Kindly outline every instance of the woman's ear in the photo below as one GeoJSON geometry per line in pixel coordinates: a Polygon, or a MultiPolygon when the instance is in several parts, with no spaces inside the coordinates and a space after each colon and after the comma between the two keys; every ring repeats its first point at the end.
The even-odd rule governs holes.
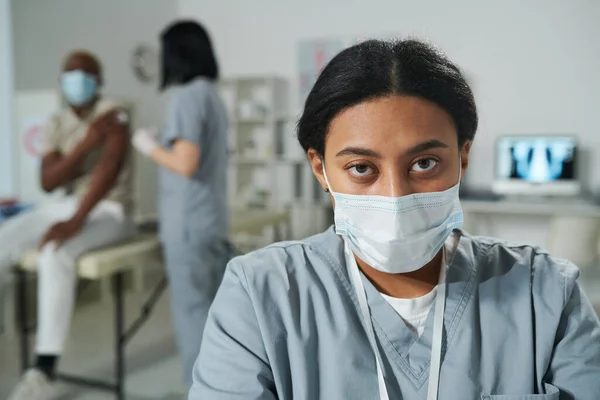
{"type": "Polygon", "coordinates": [[[315,176],[321,185],[322,189],[328,192],[328,187],[324,175],[323,161],[323,157],[314,149],[310,148],[307,153],[308,158],[311,165],[312,171],[315,176]]]}
{"type": "Polygon", "coordinates": [[[462,180],[467,169],[469,164],[469,155],[471,147],[472,142],[470,141],[466,141],[463,145],[460,151],[461,172],[461,176],[460,180],[462,181],[462,180]]]}

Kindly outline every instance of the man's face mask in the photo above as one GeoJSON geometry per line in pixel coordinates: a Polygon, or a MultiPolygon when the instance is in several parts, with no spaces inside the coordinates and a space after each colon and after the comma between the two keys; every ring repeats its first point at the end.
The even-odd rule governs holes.
{"type": "Polygon", "coordinates": [[[69,104],[77,106],[80,106],[85,104],[92,100],[97,93],[98,87],[98,83],[96,77],[81,70],[75,70],[62,73],[60,78],[61,90],[69,104]]]}

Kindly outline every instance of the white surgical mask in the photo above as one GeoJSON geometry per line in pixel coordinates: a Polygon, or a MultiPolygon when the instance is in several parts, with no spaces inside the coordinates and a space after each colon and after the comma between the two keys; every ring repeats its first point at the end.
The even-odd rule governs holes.
{"type": "Polygon", "coordinates": [[[62,73],[61,78],[60,77],[61,88],[64,95],[69,104],[76,106],[80,106],[85,104],[92,100],[93,97],[97,94],[98,88],[98,83],[95,77],[81,70],[75,70],[62,73]]]}
{"type": "Polygon", "coordinates": [[[457,184],[449,189],[441,192],[417,193],[399,197],[392,197],[368,195],[354,195],[335,192],[331,187],[323,164],[324,175],[329,189],[335,201],[334,216],[336,233],[344,238],[349,245],[354,254],[370,266],[382,272],[393,274],[411,272],[419,269],[431,261],[440,250],[453,230],[461,227],[463,223],[463,214],[459,199],[460,171],[457,184]]]}

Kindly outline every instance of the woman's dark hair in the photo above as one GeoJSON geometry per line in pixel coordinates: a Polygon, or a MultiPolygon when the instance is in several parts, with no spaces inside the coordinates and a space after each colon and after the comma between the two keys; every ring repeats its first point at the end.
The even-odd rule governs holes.
{"type": "Polygon", "coordinates": [[[173,84],[184,84],[198,77],[205,77],[211,80],[218,80],[219,73],[216,59],[208,32],[199,24],[193,21],[179,21],[166,28],[161,35],[162,55],[162,75],[161,90],[173,84]]]}
{"type": "Polygon", "coordinates": [[[474,138],[478,123],[477,111],[473,94],[468,84],[456,65],[434,47],[416,40],[388,41],[370,40],[345,49],[332,59],[319,76],[306,101],[303,113],[297,125],[298,140],[306,152],[311,147],[324,156],[326,135],[331,121],[343,110],[368,100],[391,95],[414,96],[431,101],[449,113],[457,128],[459,146],[474,138]]]}

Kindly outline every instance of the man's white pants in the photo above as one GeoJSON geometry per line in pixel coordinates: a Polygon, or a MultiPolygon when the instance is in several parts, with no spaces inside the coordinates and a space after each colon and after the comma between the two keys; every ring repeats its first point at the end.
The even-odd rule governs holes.
{"type": "MultiPolygon", "coordinates": [[[[87,251],[124,240],[134,232],[134,223],[124,214],[121,205],[113,202],[100,202],[90,214],[81,232],[57,249],[54,243],[50,243],[42,248],[38,260],[38,316],[36,353],[41,354],[60,355],[62,352],[69,329],[75,300],[76,278],[76,259],[87,251]]],[[[26,251],[36,248],[49,228],[56,223],[71,218],[77,209],[77,201],[72,198],[65,198],[39,207],[11,218],[0,225],[0,275],[7,276],[26,251]]],[[[3,290],[0,278],[0,292],[3,290]]]]}

